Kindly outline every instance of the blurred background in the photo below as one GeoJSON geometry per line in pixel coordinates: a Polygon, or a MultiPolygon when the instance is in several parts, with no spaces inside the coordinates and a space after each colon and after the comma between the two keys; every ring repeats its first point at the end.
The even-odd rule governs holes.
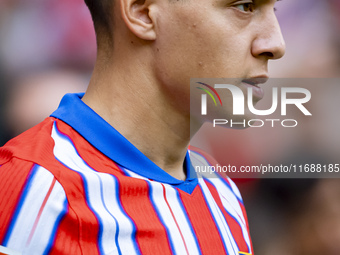
{"type": "Polygon", "coordinates": [[[95,36],[90,15],[82,0],[0,0],[0,114],[1,118],[0,129],[0,145],[4,144],[8,139],[35,125],[51,114],[57,107],[64,93],[85,91],[93,68],[96,54],[95,36]]]}
{"type": "MultiPolygon", "coordinates": [[[[89,12],[82,0],[0,0],[0,146],[13,137],[40,122],[56,109],[61,98],[65,93],[85,91],[94,65],[96,51],[95,37],[89,12]]],[[[265,255],[303,255],[340,254],[340,183],[338,179],[257,179],[259,178],[235,180],[241,189],[247,209],[252,237],[256,254],[265,255]]],[[[282,60],[271,62],[270,67],[271,77],[286,78],[323,78],[340,77],[340,0],[285,0],[277,3],[277,13],[287,45],[286,54],[282,60]]],[[[238,164],[249,165],[269,158],[276,162],[285,162],[290,160],[340,163],[339,157],[340,145],[338,129],[332,128],[329,132],[324,126],[310,124],[306,121],[303,128],[296,132],[289,139],[264,129],[259,137],[246,130],[228,130],[227,135],[224,129],[210,134],[200,141],[222,164],[232,161],[238,164]],[[228,149],[220,150],[215,146],[217,142],[221,143],[222,134],[228,149]]],[[[321,87],[313,87],[311,93],[318,98],[312,106],[315,113],[324,102],[339,102],[340,91],[321,87]]],[[[331,113],[326,113],[336,118],[339,114],[339,105],[335,103],[331,113]]]]}

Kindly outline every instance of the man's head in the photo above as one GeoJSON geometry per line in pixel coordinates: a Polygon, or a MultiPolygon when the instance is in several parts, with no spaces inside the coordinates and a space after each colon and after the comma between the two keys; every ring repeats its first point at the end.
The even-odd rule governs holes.
{"type": "MultiPolygon", "coordinates": [[[[92,5],[92,16],[101,15],[99,9],[106,13],[101,17],[93,17],[97,31],[97,37],[103,31],[97,29],[106,22],[111,22],[105,27],[111,31],[113,44],[113,56],[120,65],[127,64],[132,74],[142,73],[149,83],[157,83],[157,88],[164,97],[165,102],[182,112],[189,113],[189,85],[191,77],[230,78],[243,78],[248,79],[268,76],[268,60],[283,57],[285,46],[274,11],[275,0],[177,0],[102,0],[100,4],[95,4],[90,0],[86,0],[89,7],[92,5]]],[[[240,83],[239,87],[246,92],[246,86],[240,83]]],[[[229,114],[232,109],[225,109],[229,114]]]]}

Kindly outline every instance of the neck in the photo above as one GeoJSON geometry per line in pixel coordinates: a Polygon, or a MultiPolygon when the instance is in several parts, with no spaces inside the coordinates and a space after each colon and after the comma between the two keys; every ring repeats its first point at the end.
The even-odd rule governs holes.
{"type": "Polygon", "coordinates": [[[115,57],[116,61],[113,61],[105,65],[97,63],[88,88],[82,100],[95,111],[127,139],[145,155],[158,166],[177,179],[185,179],[185,174],[183,170],[183,164],[189,143],[190,139],[190,120],[189,115],[183,115],[167,98],[162,91],[161,86],[150,69],[151,63],[145,63],[149,61],[133,53],[130,60],[125,54],[124,58],[115,57]]]}

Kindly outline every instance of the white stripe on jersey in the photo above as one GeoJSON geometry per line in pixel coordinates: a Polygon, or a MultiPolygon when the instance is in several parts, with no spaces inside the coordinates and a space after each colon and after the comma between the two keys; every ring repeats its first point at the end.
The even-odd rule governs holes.
{"type": "MultiPolygon", "coordinates": [[[[201,173],[201,176],[208,179],[207,181],[211,183],[215,187],[218,192],[221,199],[223,205],[227,212],[237,221],[241,228],[244,238],[249,249],[250,249],[250,240],[249,235],[246,224],[246,221],[239,203],[239,199],[242,202],[241,194],[236,186],[232,180],[228,178],[229,184],[230,182],[230,187],[222,181],[220,176],[215,173],[201,173]]],[[[201,155],[193,151],[190,155],[195,164],[201,166],[209,166],[209,162],[201,155]]]]}
{"type": "Polygon", "coordinates": [[[201,178],[199,178],[199,185],[200,185],[203,192],[203,194],[206,200],[218,228],[220,232],[222,240],[224,243],[228,252],[229,255],[233,254],[238,255],[239,248],[238,250],[237,244],[233,237],[229,227],[223,215],[223,214],[216,203],[209,189],[206,185],[205,181],[201,178]]]}
{"type": "Polygon", "coordinates": [[[174,215],[177,222],[182,233],[187,247],[189,252],[189,254],[200,254],[200,252],[198,246],[198,242],[195,237],[195,234],[192,229],[191,224],[189,226],[188,220],[185,215],[187,214],[183,210],[183,206],[182,208],[181,203],[178,196],[178,191],[170,185],[164,184],[165,189],[166,193],[166,198],[174,215]]]}
{"type": "Polygon", "coordinates": [[[148,181],[150,179],[147,179],[147,178],[137,174],[132,171],[129,170],[125,168],[121,168],[122,171],[128,176],[139,179],[146,180],[148,181]]]}
{"type": "MultiPolygon", "coordinates": [[[[202,167],[203,166],[210,166],[209,162],[201,155],[195,152],[191,151],[190,150],[189,156],[190,154],[190,159],[192,166],[193,166],[195,170],[196,168],[194,167],[198,166],[202,167]]],[[[216,174],[215,173],[205,172],[201,172],[200,171],[196,172],[197,176],[200,177],[204,176],[206,178],[215,178],[216,176],[216,174]]]]}
{"type": "Polygon", "coordinates": [[[166,202],[164,198],[164,192],[163,188],[165,185],[160,183],[154,182],[150,182],[151,194],[151,199],[163,225],[166,227],[168,233],[168,237],[172,247],[175,254],[184,254],[182,255],[188,254],[186,249],[189,249],[188,245],[185,241],[190,238],[185,238],[184,235],[187,235],[187,233],[183,233],[183,230],[179,226],[178,221],[179,219],[174,218],[169,207],[166,202]],[[184,240],[182,238],[183,235],[184,240]],[[176,223],[177,220],[177,225],[176,223]]]}
{"type": "Polygon", "coordinates": [[[66,212],[67,208],[65,192],[59,182],[56,182],[48,200],[42,213],[36,229],[33,235],[28,248],[27,251],[25,250],[24,254],[30,255],[33,254],[45,254],[48,250],[52,245],[57,227],[61,218],[66,212]]]}
{"type": "Polygon", "coordinates": [[[208,179],[207,182],[211,183],[216,189],[217,190],[225,208],[229,208],[227,211],[231,213],[233,217],[237,220],[240,225],[246,226],[246,222],[241,208],[238,200],[235,196],[232,190],[219,178],[215,178],[211,179],[208,179]]]}
{"type": "MultiPolygon", "coordinates": [[[[167,205],[163,195],[163,188],[160,183],[149,180],[127,169],[124,169],[125,172],[132,177],[145,180],[148,182],[151,187],[152,191],[159,192],[157,198],[164,201],[164,204],[160,201],[155,202],[154,195],[151,199],[156,207],[155,209],[159,212],[160,216],[164,222],[163,218],[168,217],[167,219],[173,219],[171,221],[172,227],[175,220],[176,220],[182,234],[189,253],[190,254],[201,254],[197,240],[193,229],[192,229],[190,221],[186,217],[186,213],[181,201],[178,195],[178,191],[172,186],[167,184],[163,184],[166,192],[166,198],[169,204],[170,208],[167,205]],[[171,210],[174,215],[175,219],[171,216],[171,210]],[[168,216],[170,213],[170,217],[168,216]]],[[[177,230],[175,229],[174,235],[178,237],[177,230]]],[[[170,230],[171,229],[167,229],[171,237],[170,230]]],[[[171,241],[175,243],[175,240],[171,241]]]]}
{"type": "Polygon", "coordinates": [[[232,189],[234,193],[240,201],[243,201],[241,194],[235,183],[229,178],[228,179],[228,180],[232,189]]]}
{"type": "MultiPolygon", "coordinates": [[[[191,152],[190,154],[190,158],[192,161],[193,166],[210,166],[209,162],[201,155],[195,152],[191,152]]],[[[227,177],[228,180],[230,184],[230,187],[235,196],[242,202],[242,197],[237,187],[233,181],[229,178],[227,177]]],[[[205,172],[201,172],[203,173],[198,173],[201,177],[209,179],[216,178],[220,179],[222,177],[216,173],[212,172],[213,173],[205,172]]]]}
{"type": "Polygon", "coordinates": [[[54,154],[58,160],[72,170],[77,172],[82,175],[84,182],[88,204],[97,217],[102,231],[100,240],[98,240],[100,249],[102,254],[119,254],[119,250],[117,248],[121,250],[122,254],[126,254],[131,255],[139,253],[132,237],[134,230],[133,222],[127,217],[115,195],[119,194],[116,181],[112,175],[97,172],[93,169],[89,167],[87,163],[81,158],[69,138],[58,131],[55,122],[52,131],[52,137],[55,141],[54,154]],[[117,245],[115,237],[118,230],[118,243],[117,245]]]}
{"type": "Polygon", "coordinates": [[[206,181],[210,182],[210,183],[215,187],[218,192],[224,208],[226,208],[227,213],[229,213],[236,221],[240,226],[241,227],[244,238],[249,249],[250,249],[250,241],[245,219],[241,208],[238,200],[234,195],[234,191],[233,193],[220,178],[213,178],[206,181]]]}
{"type": "Polygon", "coordinates": [[[26,248],[27,243],[38,215],[41,207],[50,188],[53,181],[54,177],[49,171],[39,166],[35,166],[35,173],[28,189],[20,211],[17,217],[9,238],[6,244],[6,247],[23,252],[23,254],[43,254],[49,243],[51,238],[53,238],[55,223],[61,214],[65,213],[65,204],[66,196],[60,184],[56,182],[39,220],[36,228],[33,234],[33,238],[26,248]],[[34,252],[30,250],[31,248],[35,251],[34,252]]]}
{"type": "Polygon", "coordinates": [[[107,209],[116,220],[119,228],[118,237],[118,241],[120,248],[122,254],[136,254],[135,247],[135,243],[131,237],[134,231],[134,227],[129,217],[125,213],[122,208],[118,197],[119,191],[118,183],[113,177],[109,178],[105,178],[105,174],[99,174],[103,184],[103,197],[105,205],[106,205],[107,209]]]}

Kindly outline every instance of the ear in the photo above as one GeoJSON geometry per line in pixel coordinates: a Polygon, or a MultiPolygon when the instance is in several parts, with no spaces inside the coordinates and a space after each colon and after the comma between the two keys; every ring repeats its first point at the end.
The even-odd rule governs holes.
{"type": "Polygon", "coordinates": [[[138,37],[145,40],[155,40],[156,36],[154,22],[150,10],[150,6],[153,2],[150,0],[120,0],[121,6],[121,14],[123,19],[127,26],[131,31],[133,33],[138,37]]]}

